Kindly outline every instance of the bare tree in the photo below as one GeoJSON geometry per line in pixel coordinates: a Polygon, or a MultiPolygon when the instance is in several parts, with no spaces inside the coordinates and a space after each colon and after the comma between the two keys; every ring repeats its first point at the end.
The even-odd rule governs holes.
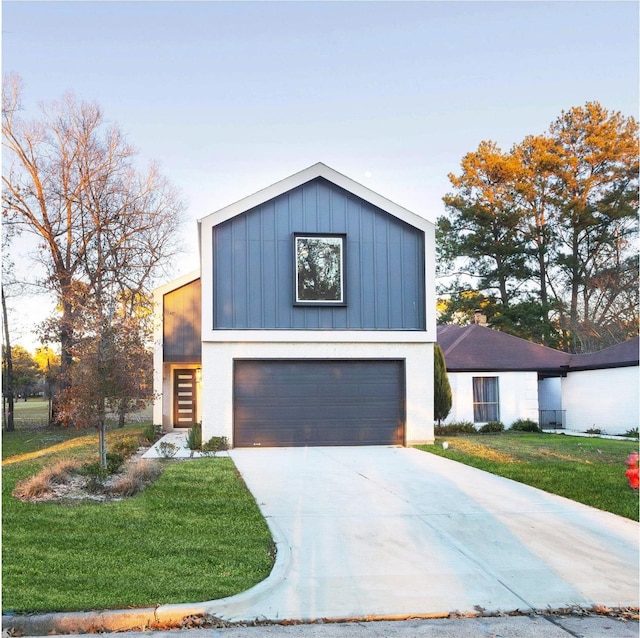
{"type": "MultiPolygon", "coordinates": [[[[129,304],[128,316],[135,317],[135,302],[147,294],[159,269],[180,250],[179,229],[184,206],[177,192],[153,165],[144,174],[136,167],[134,149],[128,144],[117,126],[108,126],[98,105],[76,101],[72,95],[42,107],[42,116],[34,121],[21,117],[21,79],[13,74],[4,80],[2,121],[3,141],[8,161],[3,172],[3,212],[6,223],[36,235],[39,240],[38,261],[44,265],[47,276],[42,284],[58,296],[60,313],[54,324],[61,347],[61,388],[66,391],[71,387],[73,362],[82,346],[88,347],[88,336],[100,345],[99,352],[104,352],[116,308],[129,304]]],[[[96,411],[96,427],[104,429],[103,415],[96,411]]]]}

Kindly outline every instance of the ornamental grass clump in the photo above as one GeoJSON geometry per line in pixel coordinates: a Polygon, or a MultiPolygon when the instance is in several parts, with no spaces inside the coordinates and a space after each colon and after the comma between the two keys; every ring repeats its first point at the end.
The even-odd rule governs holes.
{"type": "Polygon", "coordinates": [[[110,494],[114,496],[125,497],[130,497],[143,491],[148,485],[152,483],[161,475],[163,468],[161,464],[157,462],[149,460],[142,460],[132,464],[127,469],[124,475],[114,481],[112,485],[109,489],[110,494]]]}
{"type": "Polygon", "coordinates": [[[42,468],[39,472],[18,482],[12,493],[13,496],[22,500],[26,500],[40,498],[52,492],[54,486],[62,483],[68,478],[70,474],[76,472],[82,464],[78,461],[73,459],[62,459],[53,465],[42,468]]]}

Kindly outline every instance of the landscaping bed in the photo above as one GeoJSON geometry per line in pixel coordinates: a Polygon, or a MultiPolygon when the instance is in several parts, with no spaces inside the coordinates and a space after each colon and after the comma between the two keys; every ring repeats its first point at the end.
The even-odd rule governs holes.
{"type": "MultiPolygon", "coordinates": [[[[17,613],[137,607],[211,600],[243,592],[267,577],[274,563],[274,549],[269,530],[254,500],[229,458],[206,458],[185,461],[161,460],[162,472],[134,496],[116,495],[97,497],[82,492],[83,488],[68,486],[44,498],[21,499],[13,495],[16,485],[48,466],[54,466],[62,459],[74,459],[80,465],[95,461],[97,454],[97,434],[84,432],[20,430],[14,433],[3,433],[3,610],[17,613]]],[[[109,431],[108,444],[143,434],[142,425],[109,431]]],[[[77,484],[78,475],[71,471],[70,475],[77,484]]]]}

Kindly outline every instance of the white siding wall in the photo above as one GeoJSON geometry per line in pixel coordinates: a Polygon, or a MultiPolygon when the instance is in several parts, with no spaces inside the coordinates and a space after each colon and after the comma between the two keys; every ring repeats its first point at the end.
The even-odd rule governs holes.
{"type": "Polygon", "coordinates": [[[462,421],[473,421],[473,377],[499,377],[500,420],[507,428],[517,419],[531,419],[538,422],[538,385],[536,372],[505,372],[493,373],[484,372],[480,373],[448,373],[453,396],[452,409],[445,422],[462,421]]]}
{"type": "Polygon", "coordinates": [[[233,437],[233,359],[302,359],[306,358],[329,359],[405,359],[406,387],[406,444],[432,443],[434,439],[433,418],[433,343],[396,343],[370,342],[366,343],[304,342],[257,342],[203,342],[202,416],[203,440],[207,440],[213,436],[226,436],[232,445],[233,437]]]}
{"type": "Polygon", "coordinates": [[[562,381],[563,408],[566,412],[566,429],[571,430],[584,431],[591,428],[598,428],[610,434],[622,434],[630,429],[637,428],[639,424],[639,366],[599,370],[570,372],[562,381]]]}

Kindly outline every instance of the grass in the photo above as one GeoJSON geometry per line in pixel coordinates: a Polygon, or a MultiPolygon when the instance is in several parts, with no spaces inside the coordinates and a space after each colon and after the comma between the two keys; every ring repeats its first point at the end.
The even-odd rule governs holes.
{"type": "MultiPolygon", "coordinates": [[[[168,462],[162,476],[142,493],[123,501],[69,505],[21,502],[10,495],[17,481],[62,458],[91,459],[97,454],[97,435],[79,432],[63,433],[62,438],[43,449],[40,433],[20,431],[3,434],[3,514],[2,563],[3,609],[18,612],[38,612],[137,607],[215,599],[244,591],[265,578],[273,566],[273,544],[266,524],[230,458],[168,462]]],[[[108,441],[142,432],[143,426],[128,426],[123,430],[112,430],[108,441]]]]}
{"type": "Polygon", "coordinates": [[[498,435],[474,436],[438,437],[434,446],[418,446],[421,450],[451,459],[585,504],[609,512],[634,520],[639,519],[639,506],[638,495],[629,488],[624,472],[626,468],[625,461],[630,452],[637,450],[637,443],[633,442],[552,434],[506,432],[498,435]],[[444,441],[448,442],[448,450],[441,447],[444,441]]]}

